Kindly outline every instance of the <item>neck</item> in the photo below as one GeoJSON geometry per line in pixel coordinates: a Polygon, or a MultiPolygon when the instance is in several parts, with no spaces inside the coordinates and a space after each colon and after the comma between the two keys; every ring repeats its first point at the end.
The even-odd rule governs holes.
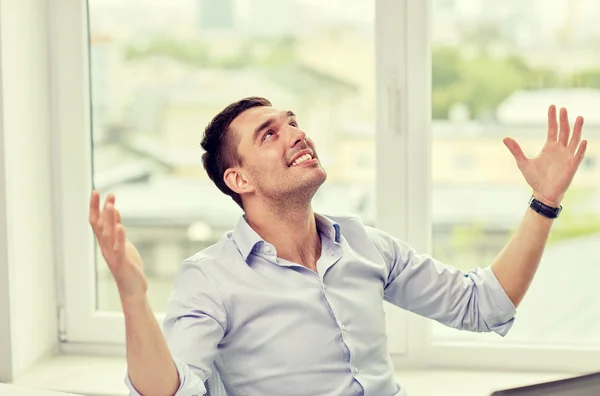
{"type": "Polygon", "coordinates": [[[245,216],[247,222],[265,241],[273,245],[277,251],[278,257],[307,267],[316,271],[316,263],[321,253],[321,242],[317,231],[315,215],[310,204],[304,206],[279,208],[266,207],[261,210],[247,208],[245,216]]]}

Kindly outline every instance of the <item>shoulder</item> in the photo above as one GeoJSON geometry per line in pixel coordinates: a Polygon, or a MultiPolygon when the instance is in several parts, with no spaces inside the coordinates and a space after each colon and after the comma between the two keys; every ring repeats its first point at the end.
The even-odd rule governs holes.
{"type": "Polygon", "coordinates": [[[227,235],[224,235],[219,241],[199,251],[183,260],[179,266],[175,280],[175,290],[180,290],[197,289],[201,285],[210,285],[210,288],[219,287],[222,279],[227,276],[227,271],[232,271],[237,262],[241,260],[241,256],[239,252],[227,235]]]}
{"type": "Polygon", "coordinates": [[[361,217],[357,215],[337,215],[321,214],[326,218],[339,225],[341,234],[345,237],[360,237],[362,238],[366,237],[373,242],[379,244],[386,243],[393,239],[393,237],[387,233],[370,225],[365,224],[361,217]]]}
{"type": "Polygon", "coordinates": [[[342,235],[346,236],[346,234],[363,233],[365,230],[365,225],[362,219],[357,215],[350,214],[346,215],[341,215],[319,214],[324,217],[333,223],[338,225],[342,234],[342,235]]]}
{"type": "Polygon", "coordinates": [[[323,215],[339,225],[341,233],[351,246],[358,243],[363,244],[367,241],[378,251],[381,256],[388,260],[397,258],[401,256],[409,256],[415,254],[411,246],[406,242],[372,225],[365,224],[359,216],[355,215],[333,215],[323,215]]]}
{"type": "Polygon", "coordinates": [[[227,233],[222,236],[220,240],[211,245],[206,247],[183,260],[183,264],[189,266],[201,268],[210,272],[213,267],[217,267],[222,264],[242,257],[240,253],[232,239],[230,233],[227,233]]]}

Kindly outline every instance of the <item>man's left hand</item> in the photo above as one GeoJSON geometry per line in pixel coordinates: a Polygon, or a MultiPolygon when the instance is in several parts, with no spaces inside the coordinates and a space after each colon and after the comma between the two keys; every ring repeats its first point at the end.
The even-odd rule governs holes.
{"type": "Polygon", "coordinates": [[[519,145],[514,139],[507,137],[503,141],[516,160],[518,166],[528,183],[532,187],[534,197],[544,203],[552,207],[559,207],[564,195],[571,183],[576,172],[584,157],[587,145],[587,140],[581,141],[581,133],[583,125],[583,117],[577,117],[571,134],[566,108],[560,108],[560,127],[557,122],[556,115],[556,106],[550,105],[548,112],[548,129],[547,140],[540,153],[534,158],[527,158],[519,145]]]}

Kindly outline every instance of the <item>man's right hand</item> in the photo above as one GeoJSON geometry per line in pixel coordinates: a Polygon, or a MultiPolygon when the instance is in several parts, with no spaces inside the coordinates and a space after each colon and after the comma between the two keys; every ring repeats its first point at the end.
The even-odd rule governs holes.
{"type": "Polygon", "coordinates": [[[103,207],[100,211],[100,195],[98,191],[93,191],[90,201],[90,207],[89,220],[101,250],[103,256],[117,284],[122,303],[140,298],[145,298],[147,289],[147,281],[143,271],[143,262],[137,250],[131,242],[127,240],[119,212],[114,208],[115,198],[111,193],[106,199],[103,207]]]}

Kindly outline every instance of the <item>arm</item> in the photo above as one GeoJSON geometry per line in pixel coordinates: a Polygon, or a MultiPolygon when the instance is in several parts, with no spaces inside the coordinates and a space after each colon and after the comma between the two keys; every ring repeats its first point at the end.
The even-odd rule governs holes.
{"type": "MultiPolygon", "coordinates": [[[[371,239],[386,262],[388,275],[383,296],[387,301],[452,327],[474,331],[495,331],[504,336],[512,324],[515,308],[521,301],[538,267],[552,222],[528,208],[526,213],[517,231],[492,265],[485,269],[477,269],[464,273],[443,264],[426,255],[419,255],[407,244],[378,231],[371,230],[371,239]]],[[[578,117],[570,140],[570,129],[566,110],[562,108],[560,116],[560,134],[554,106],[550,106],[548,113],[548,138],[540,154],[534,159],[526,158],[518,144],[508,137],[503,141],[514,156],[521,171],[537,199],[553,207],[559,206],[584,156],[587,145],[587,141],[581,141],[583,118],[578,117]]]]}
{"type": "Polygon", "coordinates": [[[224,336],[227,325],[227,315],[218,284],[214,278],[210,278],[206,273],[209,259],[188,259],[182,263],[178,272],[173,290],[168,305],[163,328],[170,350],[177,364],[186,371],[186,380],[182,388],[189,390],[200,390],[204,383],[211,375],[218,352],[218,346],[224,336]]]}
{"type": "Polygon", "coordinates": [[[191,391],[195,394],[205,394],[203,382],[209,375],[216,352],[216,346],[223,334],[221,330],[224,322],[224,310],[220,308],[218,294],[210,283],[195,266],[182,265],[167,315],[170,325],[168,329],[172,345],[167,344],[147,300],[147,281],[143,273],[143,263],[138,251],[126,238],[119,214],[114,206],[115,198],[111,195],[107,198],[103,210],[99,209],[100,195],[94,191],[90,201],[90,222],[107,264],[116,282],[125,316],[128,375],[126,381],[132,395],[179,395],[183,392],[191,391]],[[174,360],[170,354],[174,350],[174,355],[180,354],[181,360],[174,360]],[[196,348],[192,356],[189,351],[192,347],[196,348]]]}
{"type": "MultiPolygon", "coordinates": [[[[175,393],[146,393],[141,390],[138,384],[146,384],[134,376],[133,366],[129,367],[126,383],[130,390],[130,395],[164,394],[173,395],[200,395],[206,392],[204,382],[211,376],[214,361],[217,356],[217,346],[223,337],[226,326],[226,312],[221,299],[221,295],[214,282],[208,278],[202,268],[200,260],[186,260],[182,264],[176,277],[174,287],[168,305],[163,327],[164,333],[163,344],[165,339],[172,365],[176,366],[176,373],[180,383],[175,393]]],[[[138,363],[138,367],[146,368],[138,363]]],[[[128,354],[130,348],[128,344],[128,354]]]]}
{"type": "Polygon", "coordinates": [[[128,373],[131,382],[139,393],[146,395],[174,395],[180,387],[180,381],[177,369],[175,365],[164,337],[144,294],[136,298],[134,297],[122,301],[123,311],[125,316],[126,336],[126,350],[128,373]]]}
{"type": "Polygon", "coordinates": [[[113,195],[107,197],[102,211],[100,211],[100,197],[98,192],[94,191],[90,201],[90,223],[107,264],[117,284],[122,304],[126,325],[126,336],[127,362],[131,379],[139,391],[145,395],[174,395],[180,385],[180,380],[174,363],[171,357],[165,340],[146,299],[147,281],[143,273],[143,263],[136,248],[126,239],[124,229],[119,215],[114,206],[115,199],[113,195]]]}
{"type": "Polygon", "coordinates": [[[384,300],[404,309],[439,322],[449,327],[476,332],[488,332],[492,331],[505,336],[514,321],[515,308],[501,286],[490,268],[478,268],[466,273],[438,261],[428,255],[419,254],[407,243],[374,228],[366,227],[369,238],[385,262],[387,273],[384,290],[384,300]]]}
{"type": "MultiPolygon", "coordinates": [[[[587,142],[580,139],[584,118],[578,117],[575,123],[572,136],[570,138],[570,128],[566,109],[560,109],[560,132],[556,117],[556,109],[551,105],[548,112],[548,131],[547,140],[541,152],[536,158],[530,159],[526,158],[516,141],[507,137],[504,142],[515,158],[517,165],[532,188],[534,197],[549,206],[558,208],[585,154],[587,142]]],[[[516,232],[498,256],[492,266],[495,275],[514,304],[519,305],[533,279],[541,259],[553,221],[528,208],[516,232]]]]}
{"type": "Polygon", "coordinates": [[[553,220],[545,217],[528,208],[515,233],[493,263],[491,267],[495,275],[514,305],[518,307],[531,283],[539,265],[550,231],[553,220]]]}

